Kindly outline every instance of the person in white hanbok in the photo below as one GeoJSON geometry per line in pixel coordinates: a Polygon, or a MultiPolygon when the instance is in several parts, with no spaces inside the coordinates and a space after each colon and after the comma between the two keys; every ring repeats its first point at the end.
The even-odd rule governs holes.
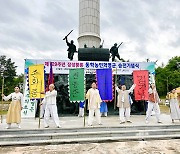
{"type": "Polygon", "coordinates": [[[116,87],[117,93],[118,91],[117,107],[119,108],[119,112],[120,124],[126,123],[125,122],[126,119],[126,122],[133,123],[130,120],[130,113],[131,109],[130,108],[131,106],[129,100],[129,93],[133,92],[134,88],[135,88],[136,84],[133,84],[131,88],[128,90],[126,90],[126,86],[124,85],[122,85],[121,90],[119,89],[117,85],[115,85],[116,87]]]}
{"type": "Polygon", "coordinates": [[[88,100],[88,108],[89,112],[88,125],[91,126],[92,126],[94,116],[94,112],[96,117],[96,118],[99,125],[101,125],[101,118],[100,109],[100,105],[102,101],[99,93],[99,90],[95,88],[97,87],[95,82],[93,82],[91,86],[93,87],[89,89],[86,95],[86,97],[88,100]]]}
{"type": "Polygon", "coordinates": [[[5,96],[3,93],[2,96],[5,101],[11,100],[10,99],[12,100],[9,106],[8,112],[6,117],[7,129],[9,129],[10,128],[12,123],[16,123],[18,127],[18,128],[22,128],[20,127],[21,119],[21,111],[23,108],[24,98],[23,100],[23,95],[24,94],[20,93],[20,89],[17,85],[14,89],[16,91],[10,94],[11,95],[5,96]]]}
{"type": "MultiPolygon", "coordinates": [[[[61,127],[59,123],[59,119],[58,115],[57,110],[56,100],[57,92],[54,88],[55,88],[54,84],[50,84],[49,87],[49,91],[48,91],[45,93],[45,97],[42,102],[41,105],[45,103],[45,107],[44,122],[44,127],[47,128],[49,127],[49,122],[50,114],[52,118],[58,129],[59,128],[61,127]]],[[[42,93],[44,93],[43,91],[42,93]]]]}
{"type": "Polygon", "coordinates": [[[178,102],[178,95],[176,89],[173,89],[169,94],[168,92],[167,98],[169,99],[170,105],[170,113],[172,121],[173,124],[174,122],[174,120],[179,120],[180,122],[180,110],[178,102]]]}
{"type": "Polygon", "coordinates": [[[160,99],[156,89],[156,87],[154,83],[153,82],[150,86],[150,88],[148,92],[149,92],[148,108],[146,112],[146,119],[145,117],[146,123],[149,123],[149,120],[152,114],[153,109],[154,110],[157,120],[158,123],[162,123],[160,119],[160,109],[159,105],[160,99]]]}
{"type": "Polygon", "coordinates": [[[83,101],[80,101],[79,104],[79,112],[78,117],[84,117],[84,109],[85,105],[83,101]]]}

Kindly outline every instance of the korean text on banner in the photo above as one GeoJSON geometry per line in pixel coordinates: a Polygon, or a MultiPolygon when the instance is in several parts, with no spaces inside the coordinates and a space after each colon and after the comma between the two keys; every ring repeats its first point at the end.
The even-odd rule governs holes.
{"type": "Polygon", "coordinates": [[[28,86],[29,84],[27,80],[29,79],[26,78],[25,86],[24,95],[24,105],[22,111],[21,109],[21,114],[22,118],[30,118],[35,117],[36,110],[35,107],[36,109],[37,100],[30,100],[29,93],[29,86],[28,86]]]}
{"type": "Polygon", "coordinates": [[[34,65],[29,67],[29,83],[30,95],[30,99],[35,99],[44,98],[44,94],[41,94],[42,91],[44,91],[44,65],[42,64],[38,65],[34,65]]]}
{"type": "Polygon", "coordinates": [[[133,76],[134,84],[136,84],[135,91],[134,89],[135,96],[135,100],[148,100],[148,96],[149,82],[149,74],[147,70],[141,70],[137,71],[133,71],[133,76]]]}
{"type": "Polygon", "coordinates": [[[85,88],[84,81],[84,69],[70,69],[69,72],[69,81],[70,97],[70,101],[80,101],[84,100],[84,92],[85,88]]]}

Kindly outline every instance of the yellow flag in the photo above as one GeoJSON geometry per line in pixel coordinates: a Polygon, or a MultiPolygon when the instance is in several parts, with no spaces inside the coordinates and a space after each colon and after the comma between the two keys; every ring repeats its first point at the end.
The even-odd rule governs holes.
{"type": "Polygon", "coordinates": [[[41,94],[42,91],[44,91],[44,65],[42,64],[38,64],[40,65],[34,65],[29,67],[29,87],[30,95],[30,99],[35,99],[44,98],[44,94],[41,94]]]}

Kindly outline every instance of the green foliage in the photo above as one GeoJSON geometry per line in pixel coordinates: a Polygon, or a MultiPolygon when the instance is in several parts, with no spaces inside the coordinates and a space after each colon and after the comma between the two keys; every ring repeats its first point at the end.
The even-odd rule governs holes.
{"type": "MultiPolygon", "coordinates": [[[[15,86],[23,83],[23,75],[16,76],[16,70],[17,66],[15,66],[15,63],[11,61],[11,58],[8,58],[7,60],[6,56],[2,55],[1,57],[0,55],[0,73],[1,77],[0,78],[0,85],[2,85],[2,79],[3,77],[1,76],[4,76],[4,94],[6,94],[6,95],[14,91],[14,88],[15,86]]],[[[0,89],[2,89],[1,86],[0,89]]]]}
{"type": "Polygon", "coordinates": [[[0,115],[6,115],[7,113],[7,111],[0,111],[0,115]]]}
{"type": "Polygon", "coordinates": [[[156,81],[157,89],[159,93],[160,96],[165,96],[167,93],[168,92],[174,88],[176,88],[180,86],[180,68],[178,68],[178,62],[180,62],[180,56],[176,56],[176,57],[171,58],[168,63],[165,67],[158,67],[156,70],[156,81]]]}

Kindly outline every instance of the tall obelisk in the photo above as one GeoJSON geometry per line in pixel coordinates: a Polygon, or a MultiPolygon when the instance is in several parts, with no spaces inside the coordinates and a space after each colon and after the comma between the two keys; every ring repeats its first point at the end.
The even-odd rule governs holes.
{"type": "Polygon", "coordinates": [[[79,48],[83,48],[85,44],[86,44],[88,48],[89,46],[91,49],[94,45],[94,47],[99,47],[101,41],[100,36],[100,0],[79,0],[79,35],[78,40],[79,44],[79,48]]]}

